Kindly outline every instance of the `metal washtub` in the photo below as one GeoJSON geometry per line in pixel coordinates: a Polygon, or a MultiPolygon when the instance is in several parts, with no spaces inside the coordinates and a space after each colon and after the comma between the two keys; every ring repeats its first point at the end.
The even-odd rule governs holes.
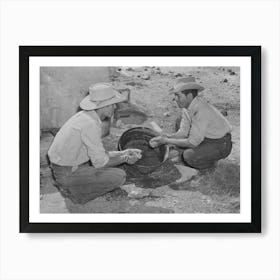
{"type": "Polygon", "coordinates": [[[138,161],[135,164],[127,166],[130,168],[136,170],[141,174],[148,174],[153,172],[159,167],[167,160],[169,153],[169,149],[168,145],[162,145],[157,148],[153,149],[149,146],[149,142],[153,137],[158,136],[158,133],[149,128],[145,127],[136,127],[128,130],[123,133],[119,140],[118,144],[118,148],[120,151],[124,150],[128,148],[136,148],[141,149],[143,154],[143,158],[138,161]]]}

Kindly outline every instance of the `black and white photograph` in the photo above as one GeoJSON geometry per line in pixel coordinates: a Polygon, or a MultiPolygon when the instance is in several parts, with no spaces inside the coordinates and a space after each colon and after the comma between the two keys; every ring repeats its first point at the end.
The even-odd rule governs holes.
{"type": "Polygon", "coordinates": [[[160,67],[156,66],[80,67],[40,67],[40,213],[240,213],[240,67],[160,67]]]}
{"type": "Polygon", "coordinates": [[[29,141],[30,155],[26,155],[26,142],[21,143],[22,161],[30,160],[29,178],[24,177],[26,165],[22,165],[21,203],[22,223],[50,223],[57,229],[45,228],[50,231],[65,227],[67,222],[78,231],[176,231],[181,227],[181,231],[260,231],[259,209],[260,205],[259,180],[257,174],[260,152],[259,146],[260,126],[255,125],[260,115],[259,106],[260,96],[259,77],[260,47],[187,47],[149,47],[60,47],[20,46],[22,72],[20,77],[21,85],[20,99],[22,104],[21,133],[24,140],[29,141]],[[29,95],[29,108],[26,107],[25,95],[29,95]],[[29,130],[29,139],[24,136],[29,130]]]}

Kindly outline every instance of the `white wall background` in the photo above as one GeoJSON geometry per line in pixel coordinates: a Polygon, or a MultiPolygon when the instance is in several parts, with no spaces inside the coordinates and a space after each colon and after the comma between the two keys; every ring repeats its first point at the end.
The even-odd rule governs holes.
{"type": "Polygon", "coordinates": [[[279,26],[280,2],[276,0],[210,1],[117,1],[12,1],[1,0],[0,4],[1,44],[1,137],[0,250],[0,279],[176,279],[280,279],[280,256],[279,161],[279,65],[280,37],[279,26]],[[103,45],[262,45],[263,49],[262,85],[263,165],[263,234],[258,234],[143,234],[109,234],[19,234],[19,215],[18,130],[18,45],[103,45]]]}

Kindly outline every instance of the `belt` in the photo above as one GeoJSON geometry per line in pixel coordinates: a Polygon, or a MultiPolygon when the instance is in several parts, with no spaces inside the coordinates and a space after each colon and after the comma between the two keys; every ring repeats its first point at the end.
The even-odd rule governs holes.
{"type": "Polygon", "coordinates": [[[71,170],[73,172],[77,170],[78,166],[63,166],[50,162],[50,166],[51,168],[60,169],[71,170]]]}
{"type": "Polygon", "coordinates": [[[214,143],[218,143],[223,142],[229,140],[227,141],[231,141],[231,133],[226,133],[228,134],[224,134],[226,135],[222,137],[217,139],[207,138],[205,136],[204,141],[214,143]]]}

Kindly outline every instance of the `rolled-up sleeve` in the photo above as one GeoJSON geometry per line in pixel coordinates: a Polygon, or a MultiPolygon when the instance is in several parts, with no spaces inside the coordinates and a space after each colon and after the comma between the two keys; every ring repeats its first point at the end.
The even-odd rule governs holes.
{"type": "Polygon", "coordinates": [[[102,143],[101,137],[101,129],[98,125],[93,122],[83,127],[81,134],[82,141],[86,147],[87,149],[88,156],[92,163],[92,164],[95,168],[99,168],[104,167],[109,160],[109,157],[107,152],[106,152],[102,143]]]}
{"type": "Polygon", "coordinates": [[[197,146],[204,140],[208,123],[208,116],[202,111],[197,111],[192,118],[192,122],[190,131],[188,139],[189,141],[192,145],[197,146]]]}

